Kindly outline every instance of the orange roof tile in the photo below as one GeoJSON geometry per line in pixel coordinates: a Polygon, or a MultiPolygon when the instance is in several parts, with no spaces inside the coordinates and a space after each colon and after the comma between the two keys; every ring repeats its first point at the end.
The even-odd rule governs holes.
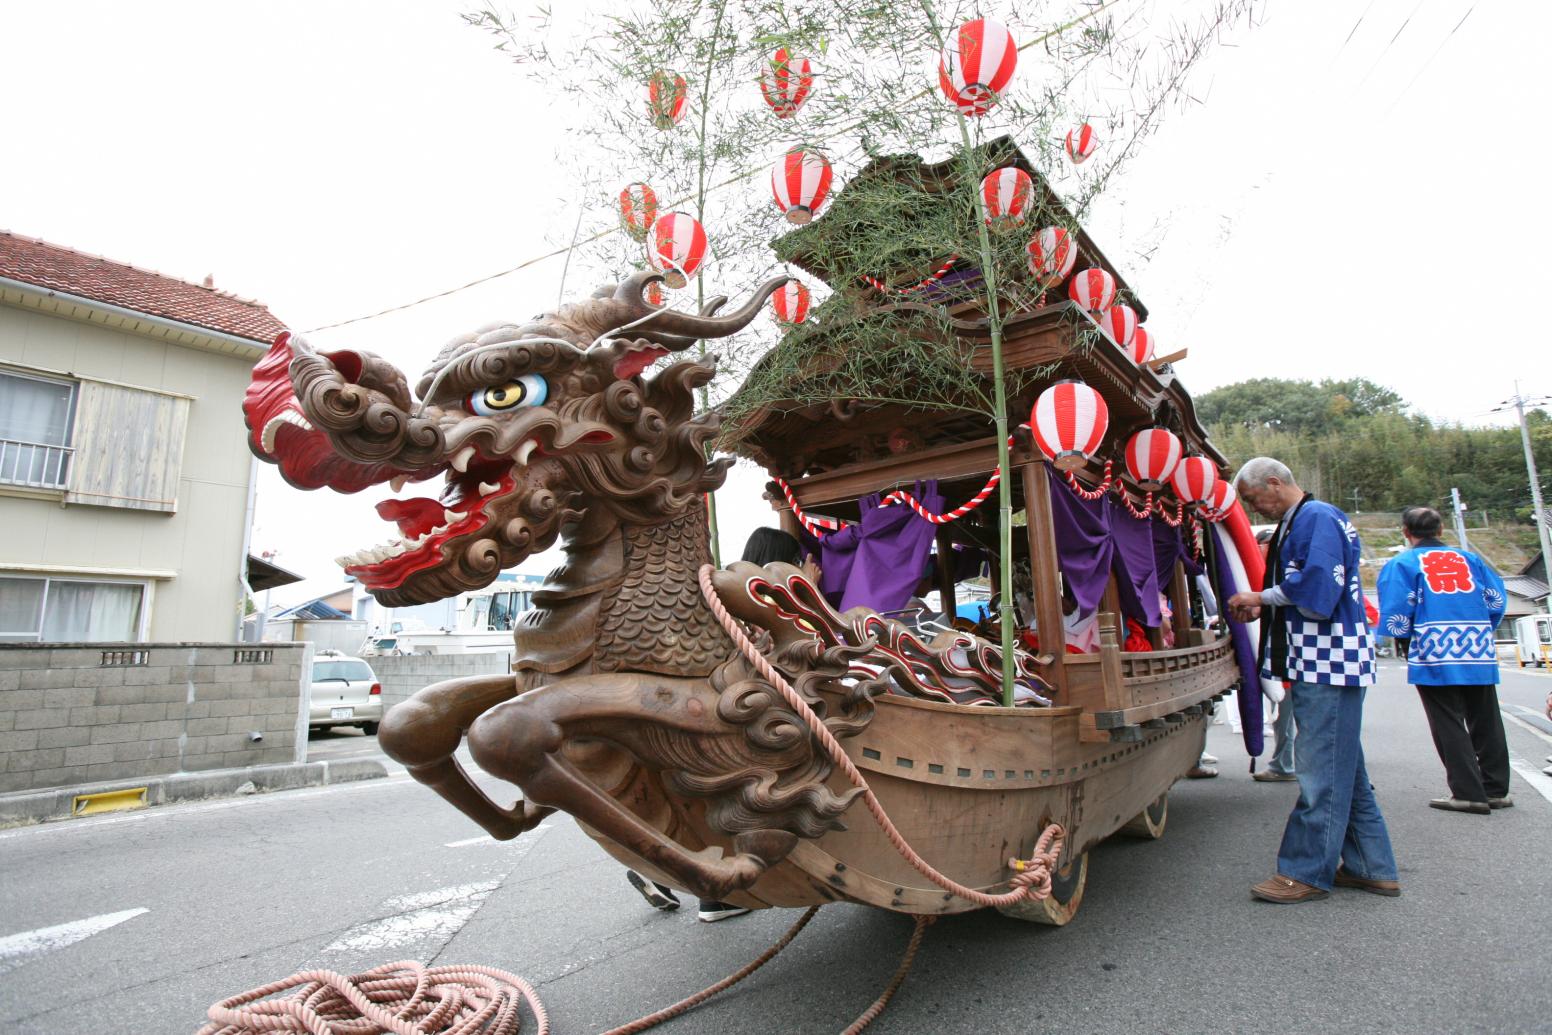
{"type": "Polygon", "coordinates": [[[286,327],[261,304],[224,292],[7,231],[0,231],[0,276],[33,285],[266,344],[286,327]]]}

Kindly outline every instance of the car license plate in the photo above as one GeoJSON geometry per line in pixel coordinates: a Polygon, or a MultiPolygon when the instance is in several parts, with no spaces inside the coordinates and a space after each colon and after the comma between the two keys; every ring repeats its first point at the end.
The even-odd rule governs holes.
{"type": "Polygon", "coordinates": [[[331,709],[330,719],[344,719],[353,717],[353,707],[336,707],[331,709]]]}

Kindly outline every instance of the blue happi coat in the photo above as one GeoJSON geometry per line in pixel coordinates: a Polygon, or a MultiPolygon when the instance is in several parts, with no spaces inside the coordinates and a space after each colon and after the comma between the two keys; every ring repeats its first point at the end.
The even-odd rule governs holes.
{"type": "Polygon", "coordinates": [[[1409,681],[1415,685],[1491,685],[1500,682],[1494,632],[1506,609],[1505,586],[1498,574],[1475,553],[1434,540],[1425,540],[1386,564],[1379,577],[1381,632],[1397,638],[1410,638],[1408,653],[1409,681]]]}
{"type": "MultiPolygon", "coordinates": [[[[1365,620],[1359,570],[1360,548],[1358,532],[1339,508],[1312,498],[1300,505],[1278,549],[1280,575],[1277,584],[1295,606],[1276,609],[1287,630],[1287,680],[1321,684],[1361,687],[1375,682],[1374,640],[1365,620]]],[[[1266,667],[1263,674],[1269,678],[1283,678],[1266,667]]]]}

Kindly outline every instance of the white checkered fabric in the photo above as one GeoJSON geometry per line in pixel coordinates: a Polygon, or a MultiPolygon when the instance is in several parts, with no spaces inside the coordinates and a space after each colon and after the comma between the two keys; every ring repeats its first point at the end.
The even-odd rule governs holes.
{"type": "Polygon", "coordinates": [[[1374,641],[1367,625],[1307,620],[1300,618],[1289,621],[1287,667],[1289,680],[1340,686],[1372,686],[1376,679],[1374,641]]]}

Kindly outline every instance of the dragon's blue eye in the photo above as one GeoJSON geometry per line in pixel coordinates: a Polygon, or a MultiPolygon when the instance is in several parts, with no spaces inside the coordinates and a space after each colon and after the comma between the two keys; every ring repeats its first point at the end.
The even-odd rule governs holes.
{"type": "Polygon", "coordinates": [[[521,408],[540,405],[546,400],[548,393],[547,381],[540,374],[529,374],[498,386],[494,386],[471,393],[467,400],[469,410],[477,415],[491,416],[521,408]]]}

